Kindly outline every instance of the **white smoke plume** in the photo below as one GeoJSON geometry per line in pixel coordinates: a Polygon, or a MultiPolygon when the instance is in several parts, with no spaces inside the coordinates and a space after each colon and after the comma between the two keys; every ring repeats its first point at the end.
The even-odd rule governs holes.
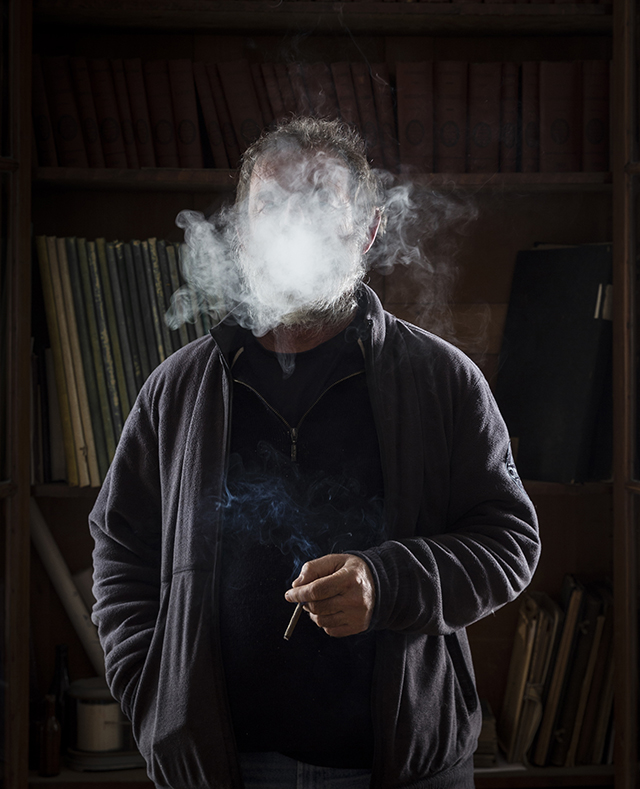
{"type": "Polygon", "coordinates": [[[185,243],[181,250],[181,266],[187,286],[175,293],[167,319],[172,328],[195,318],[196,310],[210,315],[214,323],[228,317],[260,336],[279,325],[308,323],[334,315],[338,321],[353,308],[353,291],[369,270],[388,275],[398,266],[407,267],[413,283],[412,298],[422,304],[422,323],[443,335],[452,334],[446,320],[446,305],[455,277],[455,250],[460,234],[477,213],[468,196],[439,193],[404,178],[401,183],[389,173],[378,172],[383,186],[380,209],[384,226],[372,247],[367,251],[379,214],[351,185],[350,170],[335,157],[318,152],[296,157],[272,170],[256,165],[247,199],[207,217],[195,211],[182,211],[175,221],[185,232],[185,243]]]}

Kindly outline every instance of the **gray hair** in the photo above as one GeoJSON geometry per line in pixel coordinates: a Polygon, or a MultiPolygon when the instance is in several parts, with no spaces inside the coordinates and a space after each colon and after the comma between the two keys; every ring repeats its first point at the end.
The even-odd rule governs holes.
{"type": "Polygon", "coordinates": [[[377,173],[371,167],[366,157],[365,143],[357,131],[345,122],[302,116],[281,121],[272,129],[264,131],[260,137],[245,150],[241,160],[236,195],[236,205],[240,206],[248,199],[251,177],[255,166],[262,157],[291,151],[322,152],[335,156],[346,164],[352,176],[351,195],[358,219],[363,224],[371,224],[379,215],[384,223],[383,208],[385,200],[383,185],[377,173]]]}

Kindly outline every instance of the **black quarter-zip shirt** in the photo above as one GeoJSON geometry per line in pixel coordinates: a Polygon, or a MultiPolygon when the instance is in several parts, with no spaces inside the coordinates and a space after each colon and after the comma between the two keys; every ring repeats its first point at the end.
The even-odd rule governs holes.
{"type": "Polygon", "coordinates": [[[334,338],[308,351],[278,359],[249,334],[234,355],[232,370],[234,382],[229,493],[222,550],[221,633],[223,660],[236,741],[241,751],[276,751],[309,763],[337,767],[371,767],[373,755],[371,691],[375,646],[372,633],[337,639],[328,636],[304,615],[288,642],[282,636],[293,609],[283,596],[305,561],[329,553],[364,549],[382,542],[382,474],[377,437],[365,378],[363,354],[358,340],[362,331],[357,321],[334,338]]]}

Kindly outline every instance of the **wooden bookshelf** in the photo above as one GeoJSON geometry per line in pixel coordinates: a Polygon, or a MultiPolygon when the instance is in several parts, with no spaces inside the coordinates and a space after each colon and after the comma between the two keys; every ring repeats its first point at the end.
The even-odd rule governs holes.
{"type": "MultiPolygon", "coordinates": [[[[618,84],[613,114],[630,135],[632,96],[629,78],[634,44],[629,42],[632,0],[616,0],[611,4],[359,2],[231,0],[33,0],[35,35],[56,55],[67,42],[79,42],[73,54],[92,56],[92,46],[98,41],[97,57],[138,57],[137,41],[146,44],[144,57],[195,57],[204,36],[235,38],[243,41],[292,34],[344,41],[360,36],[370,41],[372,37],[442,37],[455,44],[457,59],[468,45],[480,61],[497,46],[496,61],[507,52],[518,52],[518,41],[526,41],[527,54],[545,44],[546,59],[582,57],[582,50],[608,57],[612,41],[618,84]],[[566,55],[564,41],[580,39],[566,55]],[[83,36],[91,42],[83,50],[83,36]]],[[[476,774],[477,789],[524,789],[528,787],[605,787],[632,789],[635,778],[636,701],[631,697],[637,681],[636,634],[631,624],[635,609],[621,600],[634,589],[631,495],[640,494],[640,483],[627,476],[623,495],[618,482],[568,485],[526,480],[524,484],[547,522],[552,555],[537,583],[552,586],[568,562],[559,533],[564,529],[573,539],[590,510],[592,534],[600,526],[596,540],[578,546],[572,559],[580,567],[613,566],[620,612],[617,717],[616,730],[620,743],[616,767],[479,770],[476,774]],[[611,503],[616,502],[616,545],[614,557],[609,533],[611,503]]],[[[473,303],[476,283],[492,282],[498,307],[505,307],[509,275],[504,263],[518,243],[560,238],[568,244],[574,232],[581,243],[612,238],[605,219],[595,231],[590,226],[614,207],[622,205],[622,175],[640,174],[640,167],[626,140],[610,173],[569,173],[425,174],[414,180],[427,189],[461,191],[481,195],[489,210],[500,211],[518,203],[505,221],[518,227],[495,260],[490,252],[503,228],[483,218],[485,229],[469,240],[463,265],[478,271],[463,284],[463,300],[473,303]],[[566,232],[552,221],[566,201],[575,216],[566,232]],[[544,227],[550,227],[553,238],[541,238],[544,227]]],[[[232,193],[237,179],[233,170],[38,168],[32,170],[34,232],[52,234],[95,234],[100,221],[105,237],[143,237],[176,231],[171,224],[179,208],[204,209],[213,194],[219,200],[232,193]],[[116,192],[119,212],[104,210],[116,192]]],[[[0,499],[35,496],[64,546],[68,561],[80,567],[90,554],[85,518],[99,490],[58,483],[30,486],[23,477],[17,489],[13,480],[0,483],[0,499]]],[[[142,789],[152,786],[142,771],[79,773],[65,769],[57,778],[42,778],[26,770],[27,677],[23,670],[11,703],[17,732],[9,756],[7,789],[52,785],[71,788],[142,789]]],[[[490,617],[476,630],[475,645],[483,652],[481,674],[500,686],[508,659],[515,604],[490,617]]],[[[28,642],[25,583],[29,570],[27,517],[22,517],[22,542],[12,550],[19,564],[22,601],[15,609],[12,633],[18,636],[23,660],[28,642]]],[[[627,224],[614,226],[615,242],[624,255],[617,261],[620,299],[630,299],[631,284],[619,274],[631,266],[632,248],[625,240],[633,235],[627,211],[627,224]]],[[[633,418],[628,409],[632,365],[629,346],[625,345],[626,376],[617,393],[618,428],[630,435],[633,418]],[[627,398],[623,417],[620,401],[627,398]]],[[[44,599],[56,623],[64,617],[53,594],[46,589],[33,599],[36,609],[44,599]]],[[[28,398],[28,352],[22,344],[22,396],[28,398]]],[[[629,313],[617,312],[618,336],[629,337],[629,313]]],[[[35,580],[43,588],[48,582],[36,559],[32,561],[35,580]]],[[[17,159],[0,159],[0,172],[17,172],[17,159]]],[[[23,419],[15,435],[27,446],[29,433],[23,419]]],[[[25,141],[29,135],[28,107],[21,120],[25,141]]],[[[23,287],[18,303],[28,311],[29,297],[23,287]]],[[[23,248],[29,249],[29,229],[22,227],[23,248]]],[[[478,298],[494,304],[481,288],[478,298]]],[[[30,37],[29,23],[23,20],[24,36],[30,37]]],[[[82,672],[82,653],[75,660],[82,672]]]]}
{"type": "Polygon", "coordinates": [[[257,30],[275,32],[310,30],[316,33],[326,33],[429,34],[466,33],[476,35],[508,33],[522,33],[534,35],[575,34],[610,34],[612,26],[610,4],[593,4],[444,3],[376,2],[317,2],[285,0],[275,3],[265,0],[193,0],[177,3],[166,0],[151,4],[146,0],[119,1],[97,0],[70,2],[63,0],[35,0],[34,7],[37,23],[42,25],[59,24],[82,26],[104,25],[109,27],[204,31],[235,30],[257,30]]]}
{"type": "MultiPolygon", "coordinates": [[[[234,170],[153,168],[132,169],[40,167],[34,170],[34,188],[135,191],[233,192],[236,184],[236,175],[234,170]]],[[[611,173],[601,172],[551,173],[517,173],[438,173],[413,176],[410,181],[420,186],[442,188],[509,190],[531,192],[596,191],[611,191],[611,173]]]]}

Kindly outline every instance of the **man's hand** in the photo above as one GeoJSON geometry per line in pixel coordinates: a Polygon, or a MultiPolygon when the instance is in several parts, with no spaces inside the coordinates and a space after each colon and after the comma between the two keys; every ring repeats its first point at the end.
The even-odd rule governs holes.
{"type": "Polygon", "coordinates": [[[369,626],[375,602],[375,591],[372,575],[366,563],[359,557],[346,554],[330,554],[309,562],[304,565],[299,576],[292,584],[292,588],[284,595],[288,601],[297,603],[301,602],[315,624],[324,629],[329,636],[340,637],[352,635],[365,631],[369,626]]]}

